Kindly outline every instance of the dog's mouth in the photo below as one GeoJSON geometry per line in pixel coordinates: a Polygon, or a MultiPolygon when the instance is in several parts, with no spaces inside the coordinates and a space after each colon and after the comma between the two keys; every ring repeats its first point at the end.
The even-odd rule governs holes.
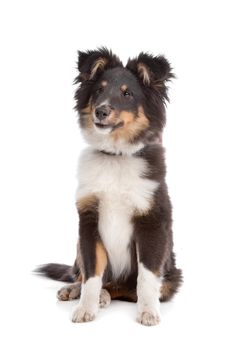
{"type": "Polygon", "coordinates": [[[124,126],[124,122],[120,121],[122,122],[120,122],[116,124],[104,124],[96,122],[94,122],[95,126],[101,130],[105,130],[109,129],[111,132],[119,128],[124,126]]]}
{"type": "Polygon", "coordinates": [[[105,129],[112,128],[115,126],[111,124],[104,124],[96,122],[95,123],[94,122],[95,126],[101,129],[105,129]]]}

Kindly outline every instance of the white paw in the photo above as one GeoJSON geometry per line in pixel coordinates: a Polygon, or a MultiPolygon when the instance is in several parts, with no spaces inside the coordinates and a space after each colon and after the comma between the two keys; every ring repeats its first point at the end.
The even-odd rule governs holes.
{"type": "Polygon", "coordinates": [[[137,322],[146,326],[153,326],[159,324],[159,323],[161,320],[161,318],[158,312],[152,312],[154,313],[147,311],[142,311],[144,312],[140,312],[137,317],[137,322]]]}
{"type": "Polygon", "coordinates": [[[100,295],[99,304],[100,308],[105,308],[109,306],[111,302],[111,297],[109,293],[106,289],[102,289],[100,295]]]}
{"type": "Polygon", "coordinates": [[[78,305],[78,306],[73,313],[72,318],[72,322],[78,323],[87,322],[94,320],[95,316],[96,316],[97,312],[82,306],[83,305],[78,305]]]}

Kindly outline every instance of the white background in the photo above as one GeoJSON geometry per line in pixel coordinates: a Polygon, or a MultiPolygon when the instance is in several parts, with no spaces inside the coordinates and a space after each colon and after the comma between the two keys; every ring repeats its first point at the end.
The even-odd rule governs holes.
{"type": "Polygon", "coordinates": [[[152,348],[159,349],[203,349],[208,348],[233,349],[232,334],[232,246],[231,237],[233,233],[232,216],[232,151],[233,147],[232,68],[232,20],[231,1],[120,1],[41,1],[1,1],[0,16],[0,85],[0,138],[1,166],[0,197],[1,229],[0,233],[1,285],[0,309],[2,349],[94,349],[152,348]],[[56,262],[72,264],[75,257],[78,226],[74,195],[76,187],[76,167],[78,156],[85,145],[79,133],[74,107],[72,82],[76,74],[77,50],[93,49],[101,45],[111,48],[126,62],[128,56],[133,57],[143,50],[158,54],[165,54],[171,62],[177,77],[170,89],[171,102],[168,108],[168,122],[163,141],[167,149],[168,181],[174,208],[174,238],[178,266],[183,268],[185,281],[180,293],[172,302],[162,305],[163,321],[158,327],[146,328],[135,323],[136,305],[122,302],[115,302],[106,310],[101,310],[96,321],[86,324],[71,324],[69,316],[76,302],[61,303],[56,301],[56,291],[62,284],[33,276],[30,271],[39,263],[56,262]]]}

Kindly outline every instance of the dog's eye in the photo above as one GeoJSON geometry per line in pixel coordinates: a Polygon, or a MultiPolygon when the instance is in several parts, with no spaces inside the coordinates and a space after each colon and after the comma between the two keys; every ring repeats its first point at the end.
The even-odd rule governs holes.
{"type": "Polygon", "coordinates": [[[123,92],[124,97],[128,97],[131,96],[131,93],[127,90],[123,92]]]}

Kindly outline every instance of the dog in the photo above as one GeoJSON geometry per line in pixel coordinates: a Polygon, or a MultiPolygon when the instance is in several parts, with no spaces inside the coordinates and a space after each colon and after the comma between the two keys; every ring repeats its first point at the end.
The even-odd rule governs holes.
{"type": "Polygon", "coordinates": [[[113,299],[137,302],[137,321],[143,325],[150,326],[158,324],[160,320],[160,302],[170,300],[178,290],[182,282],[182,271],[176,267],[173,249],[172,220],[172,208],[165,179],[166,171],[164,149],[162,145],[162,134],[166,119],[165,107],[168,100],[168,82],[174,77],[171,66],[164,56],[155,56],[142,52],[124,66],[118,57],[106,48],[82,52],[78,50],[78,75],[74,82],[79,85],[75,93],[76,109],[79,116],[79,122],[83,135],[89,146],[82,153],[79,161],[77,198],[76,203],[79,216],[79,237],[75,262],[73,267],[57,264],[41,265],[37,271],[51,278],[72,283],[58,291],[58,299],[62,300],[81,299],[72,316],[72,322],[85,322],[93,320],[97,314],[99,307],[107,307],[113,299]]]}

